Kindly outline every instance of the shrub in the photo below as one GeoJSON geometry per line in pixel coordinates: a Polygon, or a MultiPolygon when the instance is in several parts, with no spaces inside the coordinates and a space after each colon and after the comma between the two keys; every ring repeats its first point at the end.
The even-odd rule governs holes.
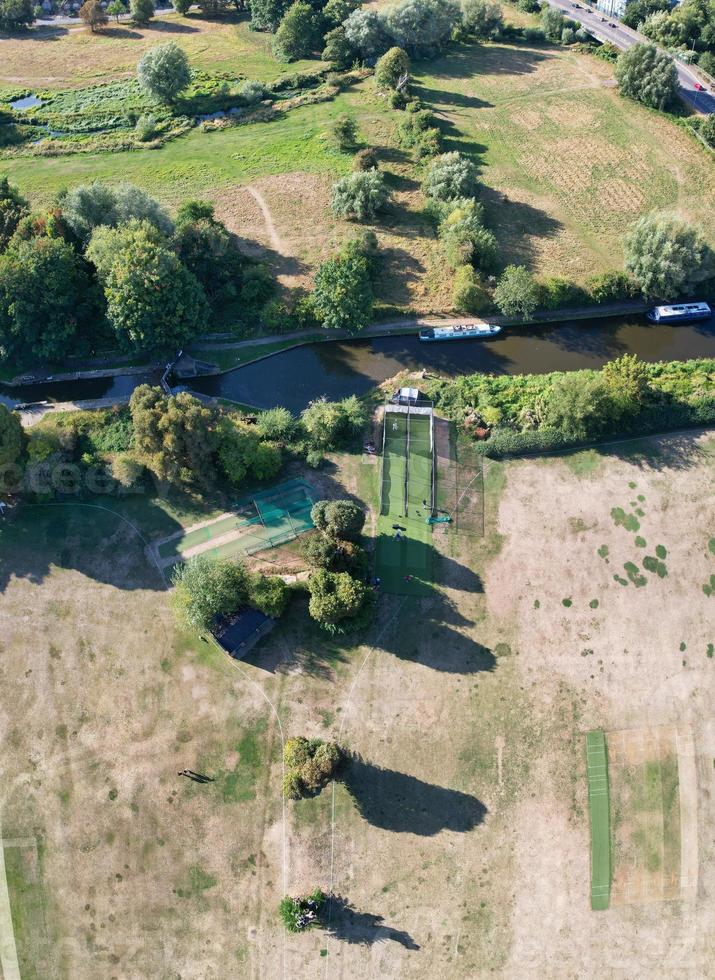
{"type": "Polygon", "coordinates": [[[475,165],[467,158],[455,151],[438,156],[430,166],[424,179],[424,191],[427,196],[437,201],[450,201],[460,198],[466,198],[475,197],[477,190],[477,171],[475,165]]]}
{"type": "Polygon", "coordinates": [[[291,592],[289,587],[280,576],[271,576],[259,574],[254,574],[249,577],[247,599],[250,605],[264,614],[274,619],[280,618],[283,614],[290,598],[291,592]]]}
{"type": "Polygon", "coordinates": [[[402,2],[386,9],[384,17],[387,31],[397,45],[412,55],[419,57],[432,56],[442,48],[450,39],[460,20],[460,11],[458,6],[450,0],[402,0],[402,2]]]}
{"type": "Polygon", "coordinates": [[[414,146],[415,157],[418,161],[433,158],[441,153],[442,149],[442,135],[440,130],[434,126],[420,132],[416,139],[414,146]]]}
{"type": "Polygon", "coordinates": [[[98,0],[85,0],[79,11],[79,15],[82,21],[94,32],[107,25],[109,19],[107,14],[98,0]]]}
{"type": "Polygon", "coordinates": [[[508,316],[517,316],[527,320],[536,310],[538,303],[538,288],[531,273],[523,266],[509,265],[504,271],[494,291],[494,299],[501,312],[508,316]]]}
{"type": "Polygon", "coordinates": [[[715,114],[711,113],[702,120],[700,126],[700,133],[709,146],[715,147],[715,114]]]}
{"type": "Polygon", "coordinates": [[[473,267],[467,263],[457,267],[453,284],[452,299],[453,306],[456,310],[475,314],[483,311],[491,305],[490,297],[481,283],[478,275],[473,267]]]}
{"type": "Polygon", "coordinates": [[[541,28],[545,36],[548,40],[556,42],[561,39],[562,32],[567,22],[565,17],[557,10],[546,5],[542,10],[541,17],[541,28]]]}
{"type": "Polygon", "coordinates": [[[306,454],[306,464],[313,469],[320,469],[324,461],[323,453],[316,449],[311,449],[306,454]]]}
{"type": "Polygon", "coordinates": [[[352,64],[356,56],[356,51],[348,39],[344,27],[337,27],[325,34],[325,45],[321,55],[321,59],[339,69],[346,69],[352,64]]]}
{"type": "Polygon", "coordinates": [[[370,273],[366,259],[360,256],[341,253],[336,256],[323,262],[316,272],[313,295],[313,305],[318,319],[325,328],[359,331],[369,323],[374,298],[371,283],[370,273]]]}
{"type": "Polygon", "coordinates": [[[409,56],[404,50],[398,47],[392,47],[378,60],[375,72],[375,80],[377,85],[383,88],[396,89],[399,81],[404,77],[409,75],[411,65],[409,56]]]}
{"type": "Polygon", "coordinates": [[[315,503],[311,510],[311,517],[316,527],[327,536],[334,539],[358,540],[363,528],[366,516],[364,508],[350,500],[323,500],[315,503]]]}
{"type": "Polygon", "coordinates": [[[247,105],[254,105],[263,100],[266,96],[266,91],[265,86],[261,82],[254,80],[246,80],[240,87],[238,93],[242,101],[247,105]]]}
{"type": "Polygon", "coordinates": [[[419,108],[419,104],[410,104],[416,106],[413,110],[411,107],[398,124],[396,134],[401,146],[412,147],[423,133],[434,127],[435,117],[431,110],[419,108]]]}
{"type": "Polygon", "coordinates": [[[516,6],[520,10],[527,13],[537,13],[542,9],[539,0],[517,0],[516,6]]]}
{"type": "Polygon", "coordinates": [[[131,0],[130,5],[130,11],[134,22],[140,25],[147,24],[154,15],[154,5],[153,0],[131,0]]]}
{"type": "Polygon", "coordinates": [[[554,309],[571,306],[577,307],[588,303],[589,297],[585,290],[577,284],[565,279],[554,277],[546,280],[538,286],[539,298],[539,305],[547,309],[554,309]]]}
{"type": "Polygon", "coordinates": [[[287,896],[279,902],[279,915],[284,926],[288,932],[296,933],[305,930],[318,923],[318,916],[326,898],[322,891],[317,890],[307,897],[295,899],[287,896]]]}
{"type": "Polygon", "coordinates": [[[263,438],[270,440],[289,441],[294,431],[296,422],[289,410],[281,405],[260,413],[255,427],[263,438]]]}
{"type": "Polygon", "coordinates": [[[651,44],[642,44],[638,43],[620,54],[616,66],[616,76],[621,94],[639,101],[652,108],[664,109],[676,101],[678,88],[676,68],[671,57],[651,44]]]}
{"type": "Polygon", "coordinates": [[[527,42],[531,44],[542,44],[545,40],[545,33],[539,28],[528,27],[524,29],[524,37],[527,42]]]}
{"type": "Polygon", "coordinates": [[[346,38],[351,47],[364,59],[372,59],[382,54],[389,48],[390,40],[383,18],[380,13],[371,8],[361,7],[350,14],[343,24],[346,38]]]}
{"type": "Polygon", "coordinates": [[[368,588],[362,583],[357,581],[345,572],[333,573],[320,569],[312,574],[308,582],[310,594],[309,609],[311,617],[330,632],[337,633],[364,625],[358,617],[368,598],[368,588]]]}
{"type": "Polygon", "coordinates": [[[355,155],[352,166],[354,171],[367,171],[377,169],[378,165],[377,155],[373,148],[365,148],[358,151],[355,155]]]}
{"type": "Polygon", "coordinates": [[[169,104],[173,103],[179,93],[188,86],[191,76],[187,54],[174,41],[157,46],[146,52],[140,60],[137,67],[137,76],[141,88],[155,99],[169,104]]]}
{"type": "Polygon", "coordinates": [[[483,207],[473,199],[454,201],[454,206],[440,224],[439,234],[448,262],[453,269],[465,263],[470,263],[485,271],[493,267],[496,258],[497,246],[495,236],[482,225],[483,207]]]}
{"type": "Polygon", "coordinates": [[[247,599],[248,585],[248,575],[243,565],[236,561],[199,555],[178,566],[172,577],[175,588],[172,598],[172,603],[179,619],[186,625],[198,629],[207,629],[217,615],[233,613],[247,599]]]}
{"type": "Polygon", "coordinates": [[[133,458],[130,454],[125,453],[116,457],[111,461],[110,470],[112,478],[117,481],[120,487],[124,489],[130,489],[136,486],[144,477],[146,470],[143,464],[133,458]]]}
{"type": "Polygon", "coordinates": [[[609,272],[591,278],[587,284],[591,297],[596,303],[604,304],[632,299],[639,295],[639,289],[637,284],[628,274],[620,272],[609,272]]]}
{"type": "Polygon", "coordinates": [[[19,193],[16,187],[10,185],[6,176],[1,176],[0,181],[0,254],[5,250],[20,221],[29,214],[29,204],[19,193]]]}
{"type": "Polygon", "coordinates": [[[355,172],[337,181],[332,187],[331,208],[335,216],[365,220],[372,218],[387,206],[391,197],[383,176],[379,171],[373,170],[364,172],[355,172]]]}
{"type": "Polygon", "coordinates": [[[355,396],[350,396],[340,402],[330,402],[323,398],[313,401],[301,414],[301,424],[309,440],[315,447],[329,449],[344,445],[362,433],[367,423],[367,412],[362,402],[355,396]]]}
{"type": "Polygon", "coordinates": [[[79,184],[65,195],[61,204],[63,219],[82,242],[86,245],[96,227],[103,226],[114,228],[127,223],[133,219],[149,222],[165,236],[173,231],[172,222],[160,205],[144,191],[129,183],[122,183],[112,187],[98,180],[88,184],[79,184]]]}
{"type": "Polygon", "coordinates": [[[332,135],[336,144],[340,150],[345,151],[352,149],[358,141],[358,130],[356,122],[351,116],[345,114],[338,117],[332,127],[332,135]]]}
{"type": "Polygon", "coordinates": [[[157,134],[157,121],[155,117],[150,114],[143,114],[136,120],[135,129],[138,139],[143,142],[153,139],[157,134]]]}

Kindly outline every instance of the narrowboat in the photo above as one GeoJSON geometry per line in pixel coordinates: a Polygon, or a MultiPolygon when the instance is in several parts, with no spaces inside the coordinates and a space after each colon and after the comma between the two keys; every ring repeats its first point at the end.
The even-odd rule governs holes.
{"type": "Polygon", "coordinates": [[[646,315],[649,321],[656,323],[686,322],[710,318],[713,314],[707,302],[694,302],[674,305],[668,305],[658,306],[648,311],[646,315]]]}
{"type": "Polygon", "coordinates": [[[440,326],[421,329],[419,335],[419,340],[429,342],[449,340],[472,339],[482,339],[495,336],[502,330],[501,326],[485,323],[467,324],[448,326],[440,326]]]}

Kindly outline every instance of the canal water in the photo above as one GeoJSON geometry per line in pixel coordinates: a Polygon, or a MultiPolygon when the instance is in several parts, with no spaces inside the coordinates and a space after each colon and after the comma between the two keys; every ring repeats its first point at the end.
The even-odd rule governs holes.
{"type": "MultiPolygon", "coordinates": [[[[332,400],[364,392],[401,371],[425,369],[449,377],[467,373],[518,374],[596,368],[624,353],[633,353],[648,361],[715,357],[715,318],[701,323],[670,326],[648,324],[645,317],[633,316],[504,329],[495,339],[428,343],[420,342],[416,336],[399,335],[365,340],[320,343],[286,351],[221,375],[184,381],[192,390],[263,408],[281,404],[296,412],[322,394],[332,400]]],[[[52,382],[15,388],[0,384],[0,401],[9,405],[40,400],[67,401],[128,396],[137,384],[158,383],[158,375],[140,375],[82,381],[52,382]]]]}
{"type": "Polygon", "coordinates": [[[651,325],[642,317],[579,321],[524,328],[507,328],[494,339],[424,343],[415,336],[396,336],[357,341],[321,343],[291,350],[218,376],[196,379],[191,384],[194,390],[263,408],[281,404],[296,412],[303,409],[309,401],[323,395],[332,400],[354,393],[362,394],[402,370],[425,369],[448,377],[475,372],[501,374],[541,373],[599,367],[624,353],[633,353],[648,361],[673,360],[715,356],[715,320],[677,326],[651,325]]]}

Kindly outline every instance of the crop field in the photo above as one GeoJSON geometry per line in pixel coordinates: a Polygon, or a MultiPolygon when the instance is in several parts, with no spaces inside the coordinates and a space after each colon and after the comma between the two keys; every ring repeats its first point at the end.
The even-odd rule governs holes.
{"type": "MultiPolygon", "coordinates": [[[[2,838],[18,964],[24,978],[91,980],[100,976],[271,977],[373,977],[584,976],[583,963],[598,963],[598,975],[661,978],[703,975],[713,930],[715,878],[708,800],[715,790],[712,760],[713,644],[711,599],[702,588],[714,570],[712,494],[715,442],[710,436],[671,437],[550,460],[484,465],[484,534],[434,534],[436,581],[428,597],[382,595],[375,623],[359,638],[331,638],[311,625],[301,600],[245,663],[233,664],[197,638],[175,630],[162,579],[146,558],[145,544],[119,516],[75,505],[30,507],[0,526],[0,629],[4,691],[0,775],[2,838]],[[608,912],[591,912],[588,803],[584,775],[583,735],[596,727],[607,731],[616,805],[614,899],[608,912]],[[337,738],[356,753],[340,782],[310,800],[281,803],[281,740],[295,734],[337,738]],[[275,914],[279,897],[318,886],[333,893],[331,931],[285,938],[275,914]],[[635,857],[651,877],[680,883],[678,901],[646,901],[617,888],[635,857]],[[186,766],[216,778],[202,787],[176,776],[186,766]]],[[[130,498],[109,502],[152,542],[200,520],[197,504],[130,498]]],[[[322,494],[350,493],[377,509],[377,469],[337,454],[319,489],[322,494]]]]}
{"type": "MultiPolygon", "coordinates": [[[[447,149],[461,149],[480,163],[487,220],[498,236],[500,265],[525,263],[541,276],[566,275],[578,281],[621,265],[621,236],[641,213],[654,209],[676,210],[701,224],[709,235],[715,226],[715,172],[710,155],[676,123],[616,95],[611,65],[568,49],[498,44],[454,45],[443,58],[415,65],[415,92],[436,111],[447,149]]],[[[377,297],[385,302],[427,311],[450,308],[451,276],[439,248],[420,185],[422,170],[397,143],[394,131],[399,118],[368,78],[329,101],[290,109],[273,121],[208,132],[194,129],[158,149],[75,153],[61,157],[26,155],[15,150],[0,161],[2,168],[34,202],[49,201],[60,188],[95,178],[134,181],[174,208],[189,195],[213,200],[221,217],[253,253],[265,256],[286,286],[308,285],[317,264],[351,234],[354,226],[329,214],[330,183],[351,168],[351,157],[334,149],[329,127],[345,111],[356,118],[364,144],[374,145],[394,195],[394,207],[374,226],[384,251],[377,297]]],[[[164,20],[132,37],[95,37],[75,28],[51,41],[11,40],[0,84],[37,91],[43,86],[81,87],[96,79],[118,82],[129,77],[139,54],[161,34],[178,38],[201,70],[268,79],[320,63],[277,64],[266,50],[267,37],[248,31],[247,23],[207,23],[194,16],[164,20]]],[[[509,6],[506,19],[526,19],[509,6]]]]}

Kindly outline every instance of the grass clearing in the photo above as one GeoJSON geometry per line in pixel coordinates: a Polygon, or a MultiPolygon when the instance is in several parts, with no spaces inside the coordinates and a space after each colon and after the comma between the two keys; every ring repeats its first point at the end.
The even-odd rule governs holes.
{"type": "Polygon", "coordinates": [[[586,754],[591,837],[591,908],[595,910],[606,910],[609,904],[611,877],[611,847],[609,821],[609,785],[608,762],[604,731],[592,731],[586,734],[586,754]]]}

